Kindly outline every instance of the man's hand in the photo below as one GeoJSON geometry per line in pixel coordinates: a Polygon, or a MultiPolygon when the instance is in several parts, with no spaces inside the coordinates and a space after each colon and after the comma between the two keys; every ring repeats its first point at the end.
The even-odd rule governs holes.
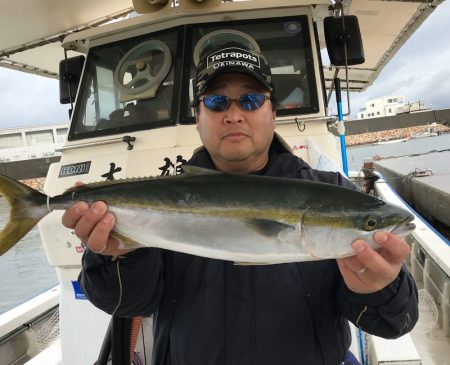
{"type": "Polygon", "coordinates": [[[337,259],[338,266],[347,286],[351,291],[362,294],[372,293],[381,290],[395,280],[401,269],[404,260],[410,252],[410,247],[403,239],[391,233],[385,232],[379,232],[374,235],[375,240],[382,248],[374,251],[365,241],[357,240],[353,242],[352,247],[357,256],[350,257],[341,259],[337,259]]]}
{"type": "Polygon", "coordinates": [[[83,242],[87,244],[90,250],[96,253],[106,255],[115,256],[122,255],[135,249],[119,249],[117,240],[109,235],[115,224],[116,220],[114,215],[108,212],[107,205],[101,201],[97,201],[90,206],[85,202],[77,202],[66,210],[62,218],[62,222],[65,227],[73,229],[77,237],[83,242]]]}

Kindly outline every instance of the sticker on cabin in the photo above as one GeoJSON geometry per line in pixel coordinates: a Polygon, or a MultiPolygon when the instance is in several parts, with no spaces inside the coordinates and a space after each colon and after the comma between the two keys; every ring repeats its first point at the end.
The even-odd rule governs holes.
{"type": "Polygon", "coordinates": [[[105,178],[110,181],[115,180],[114,174],[121,171],[123,169],[120,167],[116,167],[116,164],[113,162],[111,162],[109,171],[106,173],[101,175],[101,177],[105,178]]]}
{"type": "Polygon", "coordinates": [[[177,162],[173,163],[170,158],[166,157],[164,159],[164,165],[158,168],[161,172],[160,176],[179,175],[183,173],[184,172],[182,166],[188,162],[180,155],[176,156],[176,161],[177,162]]]}
{"type": "Polygon", "coordinates": [[[308,149],[308,145],[304,144],[306,145],[296,145],[292,146],[292,150],[297,151],[302,150],[306,150],[308,149]]]}
{"type": "Polygon", "coordinates": [[[74,291],[75,299],[80,300],[85,300],[87,299],[86,296],[79,285],[77,281],[73,280],[71,281],[74,291]]]}
{"type": "Polygon", "coordinates": [[[84,162],[66,165],[61,166],[58,178],[64,177],[88,174],[88,173],[90,169],[91,161],[88,161],[84,162]]]}

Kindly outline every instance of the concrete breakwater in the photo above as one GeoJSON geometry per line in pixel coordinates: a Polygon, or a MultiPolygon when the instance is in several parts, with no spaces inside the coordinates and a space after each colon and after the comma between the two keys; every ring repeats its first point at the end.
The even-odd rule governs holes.
{"type": "MultiPolygon", "coordinates": [[[[423,125],[421,126],[417,126],[411,127],[386,130],[374,132],[350,135],[346,136],[346,145],[351,146],[369,144],[382,141],[386,141],[405,138],[408,139],[412,137],[417,136],[429,132],[431,127],[427,125],[423,125]]],[[[433,131],[440,134],[445,133],[450,133],[450,127],[441,124],[437,124],[432,127],[433,131]]]]}
{"type": "Polygon", "coordinates": [[[21,180],[19,181],[26,185],[32,188],[41,192],[43,192],[43,190],[45,182],[45,177],[41,177],[37,178],[21,180]]]}

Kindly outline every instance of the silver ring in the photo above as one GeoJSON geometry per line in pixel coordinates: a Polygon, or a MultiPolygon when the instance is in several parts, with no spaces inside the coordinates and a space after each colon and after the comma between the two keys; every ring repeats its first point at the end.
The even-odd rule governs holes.
{"type": "Polygon", "coordinates": [[[94,251],[92,250],[94,253],[98,254],[102,254],[108,247],[109,243],[109,239],[108,239],[105,245],[102,249],[98,251],[94,251]]]}
{"type": "Polygon", "coordinates": [[[368,266],[365,266],[359,270],[356,271],[356,274],[361,275],[365,273],[368,268],[366,267],[368,266]]]}

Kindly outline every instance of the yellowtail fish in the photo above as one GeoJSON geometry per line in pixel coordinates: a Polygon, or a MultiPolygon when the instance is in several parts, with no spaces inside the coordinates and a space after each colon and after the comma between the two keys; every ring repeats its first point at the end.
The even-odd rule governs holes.
{"type": "Polygon", "coordinates": [[[86,185],[69,189],[61,195],[49,197],[5,176],[0,176],[0,191],[10,203],[10,219],[0,234],[0,254],[4,253],[26,234],[33,226],[51,210],[67,208],[77,201],[85,201],[90,204],[98,200],[107,202],[109,211],[116,216],[117,222],[112,235],[118,239],[124,247],[156,247],[211,258],[251,264],[271,264],[346,257],[353,255],[351,244],[355,239],[363,239],[374,247],[378,247],[372,238],[374,233],[381,230],[405,235],[414,230],[413,217],[409,212],[363,193],[328,184],[303,180],[225,173],[192,167],[185,167],[186,173],[178,176],[144,179],[130,179],[86,185]]]}

